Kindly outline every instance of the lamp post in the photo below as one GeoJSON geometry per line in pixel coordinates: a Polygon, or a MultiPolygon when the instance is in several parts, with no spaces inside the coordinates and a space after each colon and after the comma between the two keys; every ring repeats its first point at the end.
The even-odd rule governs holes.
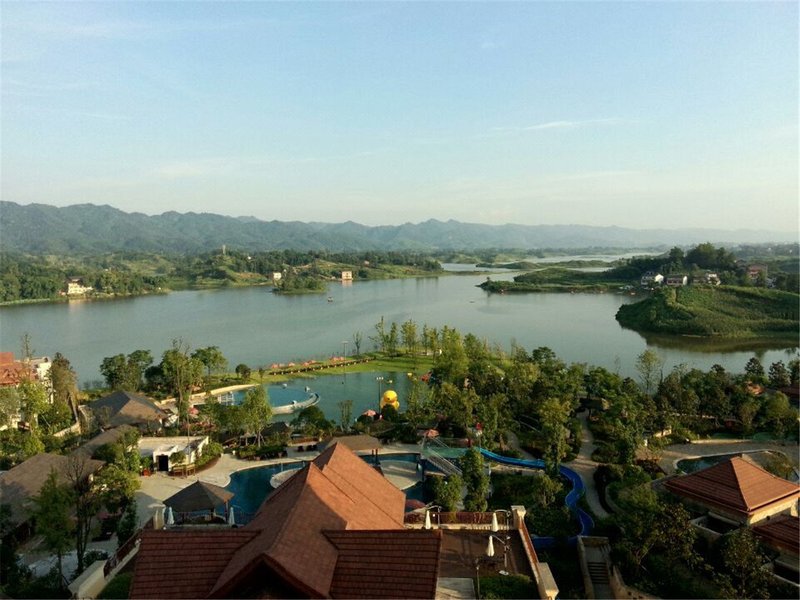
{"type": "Polygon", "coordinates": [[[480,557],[475,559],[476,577],[476,599],[480,599],[481,594],[480,593],[480,557]]]}
{"type": "Polygon", "coordinates": [[[380,414],[380,404],[382,397],[382,385],[384,380],[384,376],[378,376],[377,375],[376,380],[377,381],[379,386],[378,405],[378,414],[380,414]]]}
{"type": "Polygon", "coordinates": [[[426,509],[424,525],[425,529],[431,529],[432,525],[430,519],[430,512],[435,509],[437,517],[437,527],[440,527],[441,523],[440,522],[441,506],[437,505],[432,505],[426,509]]]}
{"type": "Polygon", "coordinates": [[[343,380],[347,379],[346,378],[346,360],[347,354],[346,349],[348,342],[347,340],[343,340],[341,343],[343,347],[343,357],[344,359],[342,364],[343,368],[343,380]]]}

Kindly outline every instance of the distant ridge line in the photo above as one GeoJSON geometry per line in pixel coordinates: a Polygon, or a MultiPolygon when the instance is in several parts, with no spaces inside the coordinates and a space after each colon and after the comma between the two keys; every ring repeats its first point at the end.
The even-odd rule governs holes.
{"type": "Polygon", "coordinates": [[[249,216],[232,217],[209,213],[181,213],[170,211],[157,215],[128,213],[108,205],[80,204],[62,207],[39,204],[23,205],[8,201],[0,201],[0,249],[6,252],[39,253],[146,252],[177,253],[199,253],[226,244],[227,248],[254,251],[283,250],[349,252],[388,250],[412,250],[424,252],[502,248],[532,249],[549,248],[606,248],[635,249],[683,246],[707,242],[719,244],[768,243],[797,242],[797,233],[745,229],[733,231],[707,228],[665,229],[634,229],[615,226],[561,225],[523,225],[517,224],[491,225],[434,219],[398,225],[366,226],[350,220],[338,223],[262,220],[249,216]]]}

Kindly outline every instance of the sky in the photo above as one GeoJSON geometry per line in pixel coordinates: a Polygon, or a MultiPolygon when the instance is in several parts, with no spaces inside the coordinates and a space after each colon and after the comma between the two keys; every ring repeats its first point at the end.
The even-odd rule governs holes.
{"type": "Polygon", "coordinates": [[[643,228],[798,229],[798,3],[794,2],[240,2],[15,2],[1,1],[0,188],[2,200],[63,206],[83,203],[108,204],[128,212],[206,212],[263,219],[394,224],[438,219],[493,224],[575,224],[643,228]]]}

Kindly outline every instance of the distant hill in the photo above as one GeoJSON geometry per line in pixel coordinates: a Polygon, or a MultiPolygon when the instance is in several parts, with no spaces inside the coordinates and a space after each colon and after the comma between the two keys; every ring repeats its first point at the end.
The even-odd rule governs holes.
{"type": "Polygon", "coordinates": [[[194,253],[226,245],[230,248],[257,251],[286,249],[344,251],[393,250],[443,251],[494,248],[650,248],[707,242],[726,244],[796,241],[796,234],[753,230],[730,231],[707,229],[668,230],[664,229],[640,230],[622,228],[569,225],[488,225],[435,220],[391,226],[367,226],[352,222],[332,223],[263,221],[250,217],[230,217],[206,213],[184,213],[169,212],[153,216],[137,213],[127,213],[107,205],[84,204],[62,207],[39,204],[22,205],[0,200],[0,248],[5,251],[33,253],[94,253],[120,251],[138,251],[168,253],[194,253]]]}

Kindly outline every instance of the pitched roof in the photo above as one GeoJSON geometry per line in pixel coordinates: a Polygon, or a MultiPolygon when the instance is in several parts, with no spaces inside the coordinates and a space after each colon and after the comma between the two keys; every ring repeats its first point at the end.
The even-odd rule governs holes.
{"type": "MultiPolygon", "coordinates": [[[[284,585],[305,596],[320,597],[330,596],[340,552],[327,533],[344,530],[389,530],[401,535],[412,534],[410,546],[427,548],[412,531],[403,529],[405,495],[342,444],[334,444],[286,482],[263,503],[253,520],[239,531],[249,534],[230,543],[207,558],[205,549],[216,543],[213,537],[197,539],[161,532],[150,534],[161,541],[140,546],[134,577],[136,584],[131,593],[131,598],[177,598],[236,595],[242,585],[263,581],[263,585],[284,585]],[[192,551],[191,568],[204,570],[191,585],[182,578],[174,583],[172,571],[180,569],[177,562],[168,567],[157,568],[159,556],[170,555],[182,556],[192,551]],[[206,559],[212,564],[205,569],[206,559]]],[[[424,557],[436,563],[437,557],[429,552],[416,557],[406,556],[406,560],[414,562],[424,557]]],[[[406,569],[405,565],[394,562],[396,569],[406,569]]]]}
{"type": "Polygon", "coordinates": [[[335,444],[342,444],[346,446],[351,450],[355,452],[359,452],[369,450],[380,449],[382,445],[379,439],[369,435],[350,435],[346,436],[333,437],[325,441],[318,445],[320,450],[325,450],[335,444]]]}
{"type": "Polygon", "coordinates": [[[337,549],[338,555],[329,595],[334,598],[433,598],[436,592],[441,541],[441,531],[414,530],[400,531],[396,530],[370,531],[339,530],[323,532],[337,549]]]}
{"type": "Polygon", "coordinates": [[[293,581],[301,583],[310,595],[327,595],[338,553],[323,534],[323,530],[352,529],[403,529],[405,495],[362,460],[342,445],[334,444],[291,478],[266,500],[247,528],[259,529],[263,532],[236,555],[222,574],[211,594],[226,593],[250,567],[264,561],[293,581]]]}
{"type": "Polygon", "coordinates": [[[69,483],[68,475],[72,468],[82,468],[81,476],[86,476],[99,470],[106,463],[77,456],[73,457],[46,453],[42,453],[32,457],[0,475],[0,496],[3,504],[9,504],[11,511],[11,521],[14,525],[18,525],[28,520],[29,516],[28,512],[32,497],[38,494],[53,469],[57,472],[59,484],[69,483]]]}
{"type": "Polygon", "coordinates": [[[135,573],[129,593],[129,598],[201,598],[205,597],[234,552],[254,537],[258,532],[241,529],[229,529],[207,530],[194,529],[165,531],[143,530],[135,566],[135,573]]]}
{"type": "Polygon", "coordinates": [[[164,504],[171,507],[178,512],[191,512],[205,510],[212,510],[217,507],[228,502],[234,495],[234,494],[222,487],[209,483],[201,481],[197,481],[164,500],[164,504]]]}
{"type": "Polygon", "coordinates": [[[665,486],[674,493],[697,500],[710,505],[733,511],[744,516],[748,515],[768,505],[788,498],[800,496],[800,486],[775,476],[756,465],[740,457],[734,457],[728,460],[700,471],[666,481],[665,486]]]}
{"type": "Polygon", "coordinates": [[[125,391],[117,391],[111,394],[85,405],[91,409],[96,419],[103,411],[108,410],[108,425],[117,426],[125,424],[132,425],[149,422],[159,421],[167,416],[165,412],[159,408],[147,397],[125,391]]]}
{"type": "Polygon", "coordinates": [[[129,425],[122,425],[102,432],[89,440],[78,448],[75,452],[80,452],[91,456],[101,447],[107,444],[112,444],[118,442],[126,433],[137,430],[129,425]]]}
{"type": "Polygon", "coordinates": [[[786,550],[795,555],[800,555],[800,519],[796,516],[782,515],[759,524],[753,527],[753,533],[760,537],[767,543],[780,548],[786,550]]]}

